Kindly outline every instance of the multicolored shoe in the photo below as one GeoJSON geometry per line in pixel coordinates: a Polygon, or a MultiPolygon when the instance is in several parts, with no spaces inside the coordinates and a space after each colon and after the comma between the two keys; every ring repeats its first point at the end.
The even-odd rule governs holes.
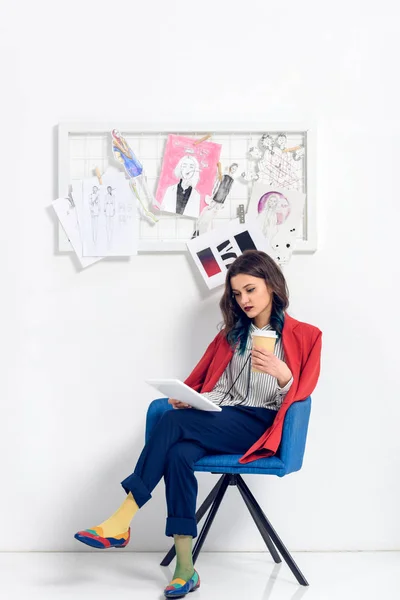
{"type": "Polygon", "coordinates": [[[113,537],[103,537],[103,529],[98,526],[92,529],[88,529],[77,532],[74,536],[77,540],[92,547],[100,549],[113,548],[123,548],[127,546],[130,540],[130,527],[126,533],[116,535],[113,537]]]}
{"type": "Polygon", "coordinates": [[[191,579],[186,582],[182,579],[178,578],[174,579],[164,590],[164,594],[166,598],[180,598],[184,597],[187,593],[192,592],[199,588],[200,584],[200,578],[196,570],[191,579]]]}

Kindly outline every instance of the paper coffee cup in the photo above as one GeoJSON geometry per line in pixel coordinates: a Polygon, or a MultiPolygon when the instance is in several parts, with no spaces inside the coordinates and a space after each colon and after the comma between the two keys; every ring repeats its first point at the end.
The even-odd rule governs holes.
{"type": "MultiPolygon", "coordinates": [[[[278,337],[275,331],[269,330],[265,331],[261,331],[252,333],[252,342],[253,348],[256,347],[265,349],[271,352],[274,352],[275,344],[278,337]]],[[[262,372],[255,368],[252,367],[252,372],[262,372]]]]}

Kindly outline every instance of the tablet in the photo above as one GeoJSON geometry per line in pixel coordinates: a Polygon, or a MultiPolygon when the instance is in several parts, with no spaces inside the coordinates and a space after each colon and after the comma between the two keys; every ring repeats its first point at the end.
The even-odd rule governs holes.
{"type": "Polygon", "coordinates": [[[152,379],[145,382],[154,387],[163,394],[169,398],[172,398],[188,404],[194,408],[206,411],[222,411],[221,407],[215,404],[207,398],[194,390],[178,379],[152,379]]]}

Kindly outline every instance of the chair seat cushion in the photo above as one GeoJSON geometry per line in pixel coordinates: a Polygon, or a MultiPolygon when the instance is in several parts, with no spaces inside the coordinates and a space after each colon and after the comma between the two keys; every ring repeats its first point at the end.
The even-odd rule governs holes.
{"type": "Polygon", "coordinates": [[[195,463],[194,470],[198,472],[205,471],[203,472],[223,473],[274,474],[278,476],[283,476],[286,472],[284,463],[276,456],[268,458],[261,458],[245,465],[238,462],[242,455],[220,455],[207,455],[195,463]]]}

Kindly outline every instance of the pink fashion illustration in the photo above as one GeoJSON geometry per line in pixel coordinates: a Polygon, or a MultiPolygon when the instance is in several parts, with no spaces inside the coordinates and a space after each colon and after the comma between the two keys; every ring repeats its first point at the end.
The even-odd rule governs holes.
{"type": "Polygon", "coordinates": [[[212,194],[216,173],[221,151],[221,145],[213,142],[205,141],[197,144],[195,139],[170,134],[168,137],[158,186],[156,194],[156,199],[162,211],[178,214],[197,219],[205,205],[205,196],[212,194]]]}

